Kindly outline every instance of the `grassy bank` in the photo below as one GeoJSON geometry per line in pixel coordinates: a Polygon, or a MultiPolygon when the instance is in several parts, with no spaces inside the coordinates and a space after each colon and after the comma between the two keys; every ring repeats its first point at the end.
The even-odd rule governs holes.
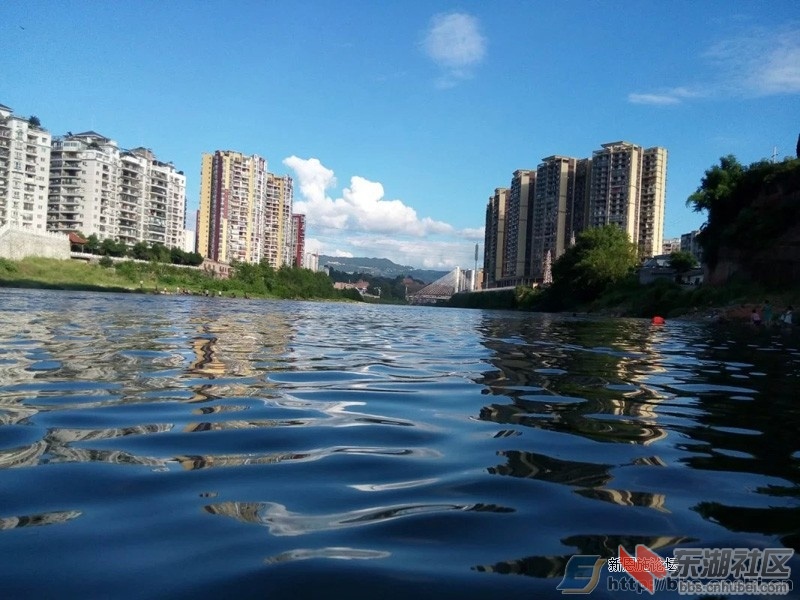
{"type": "Polygon", "coordinates": [[[334,289],[329,278],[322,273],[314,273],[305,269],[285,268],[276,271],[266,266],[254,266],[242,270],[246,276],[235,276],[229,279],[216,279],[197,269],[184,268],[160,263],[148,263],[128,261],[113,264],[39,258],[28,258],[18,261],[0,259],[0,287],[151,293],[159,291],[204,294],[207,290],[210,294],[241,297],[319,299],[355,299],[334,289]]]}
{"type": "MultiPolygon", "coordinates": [[[[0,286],[8,287],[80,290],[101,291],[138,291],[139,286],[134,284],[130,279],[118,274],[114,268],[107,268],[81,261],[47,259],[42,258],[27,258],[20,261],[12,261],[0,258],[0,286]]],[[[153,279],[150,286],[151,290],[156,283],[153,279]]]]}

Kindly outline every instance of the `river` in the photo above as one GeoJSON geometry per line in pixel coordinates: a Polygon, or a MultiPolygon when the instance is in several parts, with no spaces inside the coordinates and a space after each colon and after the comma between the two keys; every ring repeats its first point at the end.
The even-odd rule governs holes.
{"type": "MultiPolygon", "coordinates": [[[[0,579],[3,598],[489,598],[554,597],[571,555],[616,557],[620,543],[630,552],[641,543],[665,558],[679,548],[797,548],[800,541],[800,380],[800,341],[794,331],[673,321],[657,327],[644,320],[417,307],[0,289],[0,579]]],[[[794,556],[788,563],[795,588],[800,567],[794,556]]],[[[612,597],[603,581],[592,596],[612,597]]]]}

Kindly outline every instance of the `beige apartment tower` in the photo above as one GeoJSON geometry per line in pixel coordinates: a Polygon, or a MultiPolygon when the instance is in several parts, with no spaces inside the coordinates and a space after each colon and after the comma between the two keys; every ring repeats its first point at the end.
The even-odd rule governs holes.
{"type": "Polygon", "coordinates": [[[588,226],[596,227],[615,223],[628,233],[630,239],[637,247],[641,259],[660,253],[663,239],[663,226],[665,206],[667,150],[659,147],[645,149],[629,142],[620,141],[601,145],[602,149],[594,152],[592,158],[588,226]]]}
{"type": "Polygon", "coordinates": [[[647,148],[623,141],[604,144],[589,158],[582,159],[557,155],[544,158],[535,171],[519,170],[514,172],[510,189],[497,188],[487,204],[484,249],[484,275],[486,287],[499,287],[543,281],[546,257],[550,255],[552,262],[559,258],[585,229],[613,224],[623,229],[636,246],[641,259],[659,254],[662,247],[666,190],[667,151],[660,147],[647,148]]]}
{"type": "Polygon", "coordinates": [[[508,188],[496,188],[494,195],[490,197],[486,209],[484,257],[484,269],[485,287],[497,287],[503,278],[506,237],[506,217],[509,192],[508,188]]]}
{"type": "Polygon", "coordinates": [[[544,263],[548,252],[553,261],[562,255],[568,245],[570,232],[567,227],[567,214],[573,203],[577,159],[569,157],[554,155],[543,159],[537,168],[536,186],[534,201],[532,246],[533,262],[533,276],[540,281],[544,274],[544,263]]]}
{"type": "Polygon", "coordinates": [[[514,172],[508,194],[508,205],[506,217],[506,226],[503,253],[503,277],[504,285],[515,285],[529,283],[531,279],[531,254],[533,207],[535,184],[537,175],[536,171],[520,169],[514,172]]]}

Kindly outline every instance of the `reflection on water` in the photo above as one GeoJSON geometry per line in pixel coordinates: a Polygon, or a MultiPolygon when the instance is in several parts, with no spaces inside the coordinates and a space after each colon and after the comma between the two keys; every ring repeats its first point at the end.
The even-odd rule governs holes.
{"type": "Polygon", "coordinates": [[[206,506],[205,510],[210,513],[232,517],[240,521],[263,525],[267,527],[273,536],[296,536],[326,530],[338,529],[363,525],[417,515],[450,511],[513,512],[511,508],[483,504],[467,505],[406,505],[386,507],[377,507],[342,513],[315,515],[292,513],[282,505],[274,503],[241,503],[234,502],[206,506]]]}
{"type": "Polygon", "coordinates": [[[800,408],[796,403],[800,358],[795,332],[672,322],[657,328],[644,321],[438,309],[207,298],[0,290],[0,551],[0,575],[11,597],[154,597],[175,596],[220,597],[235,587],[239,597],[346,595],[356,597],[426,595],[433,597],[555,597],[565,563],[575,554],[616,555],[618,546],[642,543],[668,554],[676,547],[800,547],[800,408]]]}

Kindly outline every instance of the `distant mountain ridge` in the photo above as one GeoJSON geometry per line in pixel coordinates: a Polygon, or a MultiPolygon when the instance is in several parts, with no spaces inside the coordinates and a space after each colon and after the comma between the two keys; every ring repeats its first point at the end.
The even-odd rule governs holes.
{"type": "Polygon", "coordinates": [[[449,271],[419,269],[406,265],[400,265],[386,258],[350,257],[339,257],[323,255],[319,255],[319,267],[329,266],[339,271],[350,273],[363,273],[378,276],[392,278],[404,275],[420,280],[426,283],[430,283],[446,275],[449,271]]]}

